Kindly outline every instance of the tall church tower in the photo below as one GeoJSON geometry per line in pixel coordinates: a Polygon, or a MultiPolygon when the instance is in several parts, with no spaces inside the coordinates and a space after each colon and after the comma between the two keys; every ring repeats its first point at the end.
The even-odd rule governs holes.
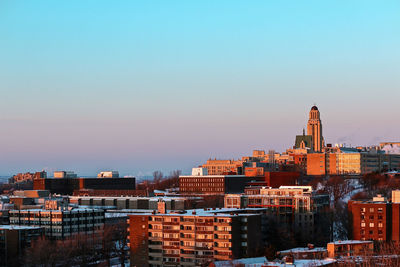
{"type": "Polygon", "coordinates": [[[313,149],[316,152],[321,152],[324,145],[323,143],[322,128],[322,124],[320,118],[320,113],[317,107],[313,106],[310,111],[309,116],[309,118],[307,126],[307,135],[312,135],[313,149]]]}

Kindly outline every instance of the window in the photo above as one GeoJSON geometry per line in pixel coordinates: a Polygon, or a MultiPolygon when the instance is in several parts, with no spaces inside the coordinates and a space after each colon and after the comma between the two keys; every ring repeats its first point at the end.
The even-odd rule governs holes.
{"type": "Polygon", "coordinates": [[[372,223],[369,223],[369,227],[374,227],[374,223],[370,222],[372,223]]]}

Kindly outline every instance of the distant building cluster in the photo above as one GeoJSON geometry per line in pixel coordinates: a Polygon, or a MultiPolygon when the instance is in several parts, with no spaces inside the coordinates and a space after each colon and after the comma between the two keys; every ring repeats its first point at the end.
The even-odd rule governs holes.
{"type": "MultiPolygon", "coordinates": [[[[311,106],[307,125],[302,134],[295,137],[294,144],[284,152],[253,150],[252,156],[244,156],[240,159],[211,159],[193,168],[191,174],[180,175],[180,171],[163,180],[161,173],[155,172],[153,181],[141,181],[138,185],[135,177],[121,177],[118,171],[109,170],[100,172],[92,177],[80,177],[72,171],[55,171],[50,178],[45,171],[33,173],[21,173],[14,175],[0,197],[0,266],[22,266],[28,256],[26,251],[42,240],[50,240],[64,249],[76,237],[84,237],[78,243],[86,239],[97,240],[89,257],[77,253],[70,256],[78,260],[84,259],[87,266],[108,265],[152,267],[171,266],[247,266],[256,267],[276,266],[400,266],[400,258],[393,248],[400,248],[400,142],[383,142],[376,146],[366,147],[350,147],[326,144],[323,134],[320,112],[317,106],[311,106]],[[385,251],[385,257],[378,257],[387,244],[393,249],[385,251]],[[339,235],[346,230],[347,240],[340,240],[339,235]],[[30,184],[31,189],[19,190],[30,184]]],[[[39,264],[47,267],[48,262],[39,264]]]]}

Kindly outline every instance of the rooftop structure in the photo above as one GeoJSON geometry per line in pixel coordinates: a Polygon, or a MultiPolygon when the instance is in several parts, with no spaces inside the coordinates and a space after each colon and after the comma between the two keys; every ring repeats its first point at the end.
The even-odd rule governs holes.
{"type": "Polygon", "coordinates": [[[97,176],[99,178],[119,178],[119,172],[117,171],[104,171],[100,172],[97,176]]]}
{"type": "Polygon", "coordinates": [[[54,171],[53,176],[55,178],[77,178],[77,175],[72,171],[54,171]]]}

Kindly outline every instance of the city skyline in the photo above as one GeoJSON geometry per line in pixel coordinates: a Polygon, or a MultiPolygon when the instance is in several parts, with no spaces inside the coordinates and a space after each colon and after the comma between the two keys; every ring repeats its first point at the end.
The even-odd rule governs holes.
{"type": "Polygon", "coordinates": [[[2,93],[0,109],[0,175],[9,175],[26,171],[69,169],[81,175],[92,175],[104,169],[118,169],[122,175],[149,175],[152,171],[181,169],[186,172],[210,158],[238,158],[243,155],[250,155],[253,149],[272,149],[282,152],[293,145],[295,135],[299,135],[306,124],[310,107],[315,103],[320,110],[324,128],[325,143],[345,143],[349,145],[371,145],[386,141],[398,141],[400,128],[398,124],[400,85],[400,16],[400,2],[388,0],[384,5],[372,1],[330,2],[307,1],[299,3],[275,2],[249,4],[244,2],[220,1],[216,3],[209,1],[186,3],[178,1],[160,2],[156,5],[143,2],[122,2],[110,4],[106,1],[50,3],[46,1],[2,1],[0,8],[1,57],[0,66],[0,89],[2,93]]]}

